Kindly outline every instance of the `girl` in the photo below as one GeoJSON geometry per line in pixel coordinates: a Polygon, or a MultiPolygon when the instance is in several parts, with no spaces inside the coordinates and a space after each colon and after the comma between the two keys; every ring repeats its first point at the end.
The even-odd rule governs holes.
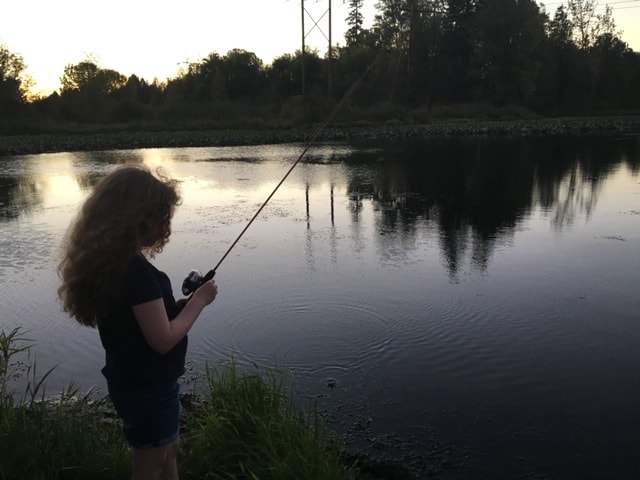
{"type": "Polygon", "coordinates": [[[175,207],[181,203],[176,181],[161,176],[157,177],[144,167],[126,166],[112,171],[96,185],[67,234],[63,258],[58,268],[62,283],[58,291],[65,310],[81,324],[97,328],[106,354],[106,363],[102,371],[107,381],[109,394],[123,423],[123,432],[133,452],[133,479],[178,479],[176,459],[179,445],[179,417],[180,411],[178,379],[184,372],[187,334],[204,308],[214,300],[217,294],[217,287],[214,281],[205,282],[187,302],[176,303],[168,277],[146,259],[162,251],[171,234],[170,223],[175,207]]]}

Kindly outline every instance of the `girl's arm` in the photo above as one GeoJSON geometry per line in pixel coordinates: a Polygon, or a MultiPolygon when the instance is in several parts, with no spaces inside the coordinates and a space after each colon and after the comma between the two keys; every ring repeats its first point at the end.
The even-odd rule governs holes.
{"type": "Polygon", "coordinates": [[[204,308],[214,300],[217,294],[217,286],[213,280],[203,284],[174,319],[169,321],[162,297],[132,307],[134,315],[147,342],[152,349],[160,354],[165,354],[181,341],[191,328],[204,308]]]}

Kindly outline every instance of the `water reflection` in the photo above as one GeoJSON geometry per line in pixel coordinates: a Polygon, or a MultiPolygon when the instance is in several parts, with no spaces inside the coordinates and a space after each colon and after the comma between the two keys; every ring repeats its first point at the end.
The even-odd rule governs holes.
{"type": "Polygon", "coordinates": [[[0,180],[0,221],[12,220],[28,213],[35,208],[42,204],[43,199],[38,187],[38,182],[33,178],[24,176],[16,177],[3,177],[0,180]]]}
{"type": "MultiPolygon", "coordinates": [[[[485,270],[497,246],[510,242],[517,226],[538,207],[547,213],[554,228],[560,230],[573,224],[580,214],[589,219],[596,206],[603,184],[611,174],[624,165],[635,175],[640,169],[640,145],[632,139],[570,138],[430,138],[410,141],[359,145],[355,148],[339,147],[323,147],[308,156],[307,164],[342,164],[341,181],[347,184],[348,210],[352,223],[359,223],[365,201],[373,204],[376,233],[382,244],[395,243],[395,248],[382,250],[402,252],[416,244],[417,228],[434,231],[451,277],[455,279],[467,255],[476,269],[485,270]]],[[[0,221],[12,221],[44,205],[43,191],[51,176],[51,170],[39,172],[35,156],[12,161],[25,163],[19,166],[6,158],[0,180],[0,221]]],[[[52,170],[71,175],[79,190],[86,193],[112,165],[126,163],[159,164],[173,152],[169,149],[101,152],[80,152],[51,157],[60,164],[52,170]]],[[[222,158],[259,161],[273,158],[276,147],[227,149],[222,158]]],[[[192,152],[182,160],[216,160],[206,148],[197,153],[192,152]]],[[[307,206],[307,225],[310,229],[309,192],[317,178],[306,178],[304,187],[307,206]]],[[[331,225],[335,223],[334,181],[330,180],[330,205],[331,225]]],[[[299,150],[292,148],[289,155],[292,159],[299,150]]]]}
{"type": "Polygon", "coordinates": [[[377,153],[374,159],[370,153],[356,153],[348,158],[349,164],[371,164],[375,170],[373,174],[354,167],[349,184],[350,209],[353,220],[357,222],[363,199],[371,199],[377,206],[379,233],[400,232],[409,237],[418,223],[432,222],[437,225],[441,248],[451,274],[454,278],[468,250],[473,264],[481,270],[486,268],[496,244],[508,243],[517,225],[538,206],[550,214],[552,223],[557,230],[573,224],[577,215],[585,215],[588,221],[596,205],[601,188],[611,174],[623,165],[636,175],[640,166],[640,147],[633,139],[610,141],[596,138],[536,139],[447,139],[408,141],[377,153]]]}
{"type": "Polygon", "coordinates": [[[56,188],[52,179],[58,176],[70,177],[74,183],[73,187],[85,192],[92,188],[105,173],[115,165],[127,163],[144,163],[144,154],[140,151],[105,151],[103,152],[75,152],[56,154],[18,157],[14,159],[10,157],[2,160],[2,170],[0,174],[0,221],[10,221],[29,214],[38,208],[42,208],[45,202],[45,197],[51,197],[49,190],[60,190],[52,195],[58,195],[61,190],[69,189],[71,185],[66,181],[63,186],[56,188]],[[47,164],[42,165],[43,158],[47,164]]]}

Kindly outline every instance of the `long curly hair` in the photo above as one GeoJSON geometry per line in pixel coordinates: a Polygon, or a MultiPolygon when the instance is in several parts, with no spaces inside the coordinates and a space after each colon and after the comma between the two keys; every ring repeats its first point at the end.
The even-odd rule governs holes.
{"type": "Polygon", "coordinates": [[[85,201],[78,215],[67,232],[63,246],[63,257],[58,267],[58,273],[62,281],[58,291],[64,310],[83,325],[95,327],[106,317],[110,306],[122,299],[122,283],[128,265],[135,254],[142,253],[152,257],[161,251],[168,241],[171,233],[171,221],[175,208],[182,201],[177,188],[178,181],[167,178],[160,170],[155,177],[145,166],[124,166],[114,170],[99,182],[85,201]]]}

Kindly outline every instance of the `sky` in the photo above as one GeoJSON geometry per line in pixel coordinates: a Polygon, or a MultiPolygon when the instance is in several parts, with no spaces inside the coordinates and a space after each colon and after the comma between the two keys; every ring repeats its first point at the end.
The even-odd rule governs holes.
{"type": "MultiPolygon", "coordinates": [[[[169,3],[156,0],[0,0],[0,42],[13,53],[22,56],[27,66],[27,72],[35,82],[34,93],[46,95],[59,88],[65,66],[91,58],[101,67],[115,70],[126,76],[134,74],[148,81],[172,79],[187,62],[198,62],[213,52],[223,55],[235,47],[253,52],[267,65],[277,56],[300,49],[302,40],[302,13],[300,0],[183,0],[169,3]]],[[[323,54],[327,51],[329,30],[328,13],[329,0],[304,0],[306,44],[323,54]]],[[[603,9],[606,2],[612,7],[617,28],[623,31],[622,38],[633,50],[640,51],[640,0],[612,0],[608,2],[599,1],[603,9]]],[[[332,0],[332,44],[344,44],[343,34],[347,27],[348,0],[332,0]]],[[[364,0],[365,29],[372,25],[376,0],[364,0]]],[[[547,0],[546,11],[553,13],[563,0],[547,0]]]]}

